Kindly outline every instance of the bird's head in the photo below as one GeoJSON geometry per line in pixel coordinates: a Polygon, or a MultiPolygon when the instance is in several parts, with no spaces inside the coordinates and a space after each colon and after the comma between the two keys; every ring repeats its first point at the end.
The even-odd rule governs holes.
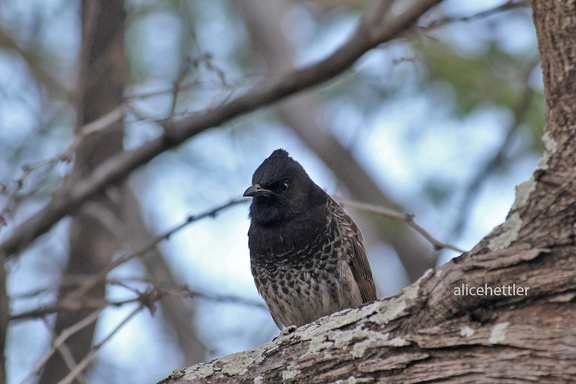
{"type": "Polygon", "coordinates": [[[250,210],[250,216],[253,222],[264,225],[272,225],[283,220],[289,220],[307,211],[316,205],[322,202],[325,195],[323,190],[314,183],[300,164],[289,156],[288,152],[282,149],[276,149],[256,170],[252,179],[252,185],[244,192],[244,196],[254,197],[250,210]]]}

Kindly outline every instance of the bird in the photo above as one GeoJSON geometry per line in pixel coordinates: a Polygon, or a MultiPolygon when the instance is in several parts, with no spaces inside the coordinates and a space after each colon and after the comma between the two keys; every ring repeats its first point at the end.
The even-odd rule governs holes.
{"type": "Polygon", "coordinates": [[[354,222],[334,200],[310,178],[302,166],[283,149],[277,149],[257,168],[252,177],[252,185],[245,190],[243,197],[253,197],[249,210],[250,225],[248,235],[251,270],[257,290],[263,298],[276,325],[280,328],[304,325],[322,317],[347,308],[352,308],[377,299],[375,286],[360,230],[354,222]]]}

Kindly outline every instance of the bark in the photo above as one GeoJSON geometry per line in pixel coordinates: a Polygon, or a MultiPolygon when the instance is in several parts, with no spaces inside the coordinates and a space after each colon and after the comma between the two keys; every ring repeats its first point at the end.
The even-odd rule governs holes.
{"type": "Polygon", "coordinates": [[[533,0],[532,4],[542,60],[546,102],[545,153],[531,178],[517,187],[516,199],[504,223],[497,227],[470,252],[426,273],[414,284],[404,289],[400,295],[341,312],[301,327],[258,348],[176,371],[161,383],[229,383],[278,382],[319,383],[332,382],[351,383],[417,383],[425,381],[462,382],[531,382],[554,383],[576,381],[576,335],[574,331],[576,316],[576,77],[576,9],[573,3],[550,0],[533,0]],[[470,290],[477,287],[492,289],[492,295],[472,295],[470,290]]]}
{"type": "MultiPolygon", "coordinates": [[[[84,1],[82,9],[82,42],[79,63],[77,120],[79,128],[113,110],[122,103],[125,80],[124,27],[126,16],[123,0],[103,0],[101,1],[84,1]]],[[[124,185],[121,185],[96,198],[73,215],[70,225],[68,262],[62,281],[79,281],[103,269],[111,260],[120,243],[118,237],[122,232],[115,231],[121,226],[122,216],[121,211],[124,185]]],[[[122,152],[123,127],[121,121],[117,121],[106,129],[88,137],[78,148],[75,154],[74,168],[68,182],[73,183],[91,173],[93,169],[112,156],[122,152]]],[[[62,352],[53,354],[42,373],[40,383],[56,383],[66,376],[71,370],[91,349],[96,323],[92,323],[67,339],[64,349],[69,351],[67,359],[62,352]]],[[[92,312],[92,309],[84,309],[76,312],[58,314],[55,326],[56,334],[77,323],[92,312]]],[[[103,299],[105,295],[105,282],[103,281],[83,296],[84,300],[103,299]]],[[[71,288],[67,288],[60,291],[60,297],[65,297],[71,288]]]]}

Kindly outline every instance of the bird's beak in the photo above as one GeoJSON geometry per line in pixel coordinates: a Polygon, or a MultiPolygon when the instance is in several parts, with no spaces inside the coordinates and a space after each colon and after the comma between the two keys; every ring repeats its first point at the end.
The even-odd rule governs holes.
{"type": "Polygon", "coordinates": [[[256,184],[251,186],[244,192],[243,196],[246,197],[269,196],[273,193],[271,191],[260,186],[260,184],[256,184]]]}

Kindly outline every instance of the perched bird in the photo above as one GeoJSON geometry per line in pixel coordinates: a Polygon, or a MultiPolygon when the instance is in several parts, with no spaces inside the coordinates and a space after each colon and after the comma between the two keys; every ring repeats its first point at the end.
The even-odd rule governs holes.
{"type": "Polygon", "coordinates": [[[376,299],[376,292],[361,233],[355,223],[331,197],[312,181],[302,166],[283,149],[277,149],[257,168],[252,179],[252,185],[243,194],[253,198],[250,208],[251,225],[248,233],[252,273],[258,290],[264,299],[276,324],[279,328],[306,324],[318,318],[346,308],[356,307],[376,299]]]}

